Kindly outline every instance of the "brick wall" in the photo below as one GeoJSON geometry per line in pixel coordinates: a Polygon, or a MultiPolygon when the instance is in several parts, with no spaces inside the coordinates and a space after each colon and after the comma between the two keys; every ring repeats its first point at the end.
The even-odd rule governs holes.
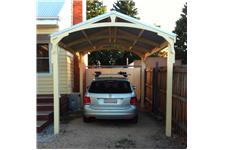
{"type": "Polygon", "coordinates": [[[79,60],[77,55],[75,53],[74,58],[74,87],[73,92],[79,92],[79,88],[80,84],[79,85],[80,78],[80,74],[78,73],[80,73],[79,69],[80,71],[79,66],[79,60]]]}
{"type": "MultiPolygon", "coordinates": [[[[82,22],[82,0],[73,0],[73,25],[82,22]]],[[[80,76],[79,71],[79,60],[77,55],[74,55],[74,87],[73,91],[75,92],[79,92],[79,78],[80,80],[79,74],[80,76]]]]}
{"type": "Polygon", "coordinates": [[[73,24],[77,24],[81,22],[82,22],[82,0],[73,0],[73,24]]]}

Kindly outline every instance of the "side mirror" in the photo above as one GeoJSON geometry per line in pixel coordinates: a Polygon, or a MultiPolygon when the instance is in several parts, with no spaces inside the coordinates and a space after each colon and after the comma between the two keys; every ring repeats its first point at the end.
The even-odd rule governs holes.
{"type": "Polygon", "coordinates": [[[134,86],[132,86],[134,90],[136,90],[136,86],[132,85],[134,86]]]}

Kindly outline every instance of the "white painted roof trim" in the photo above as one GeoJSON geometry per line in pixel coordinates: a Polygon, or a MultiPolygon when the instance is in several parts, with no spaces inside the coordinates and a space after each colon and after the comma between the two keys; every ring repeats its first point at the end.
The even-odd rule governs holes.
{"type": "Polygon", "coordinates": [[[37,20],[36,23],[38,25],[58,25],[58,20],[37,20]]]}
{"type": "MultiPolygon", "coordinates": [[[[57,37],[58,35],[65,34],[66,32],[70,33],[75,31],[72,30],[75,30],[83,26],[90,24],[92,24],[99,21],[109,17],[114,17],[116,16],[133,23],[137,25],[137,27],[141,25],[141,26],[150,31],[152,31],[158,33],[160,35],[165,35],[169,37],[175,41],[176,37],[176,34],[172,33],[173,32],[168,32],[160,28],[153,25],[147,25],[143,22],[139,20],[129,16],[123,14],[115,11],[111,11],[93,18],[83,22],[75,25],[71,27],[65,29],[58,32],[56,32],[50,35],[53,39],[53,37],[57,37]]],[[[120,23],[115,22],[115,23],[111,25],[115,25],[120,23]]],[[[123,23],[126,24],[132,24],[130,23],[123,23]]],[[[112,23],[111,21],[110,23],[112,23]]]]}

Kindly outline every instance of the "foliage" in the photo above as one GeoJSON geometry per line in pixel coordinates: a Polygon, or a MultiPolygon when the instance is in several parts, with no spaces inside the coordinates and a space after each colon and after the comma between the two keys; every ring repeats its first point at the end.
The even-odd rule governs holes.
{"type": "Polygon", "coordinates": [[[87,0],[87,19],[90,19],[94,17],[105,13],[106,11],[106,6],[103,6],[103,2],[98,0],[87,0]]]}
{"type": "Polygon", "coordinates": [[[187,62],[187,3],[185,3],[184,8],[182,10],[181,17],[180,19],[176,21],[176,26],[174,31],[173,32],[177,34],[176,42],[174,46],[176,54],[176,59],[181,59],[183,64],[186,64],[187,62]]]}
{"type": "Polygon", "coordinates": [[[128,58],[129,63],[133,62],[133,59],[138,60],[139,58],[138,56],[130,52],[121,51],[115,50],[104,50],[100,51],[97,51],[91,52],[89,56],[88,63],[90,65],[97,65],[97,61],[100,61],[101,63],[101,65],[125,65],[126,63],[126,59],[128,58]]]}
{"type": "Polygon", "coordinates": [[[132,0],[116,0],[118,1],[113,4],[113,8],[110,10],[114,10],[119,12],[130,16],[135,18],[139,19],[141,18],[137,17],[138,12],[136,7],[135,9],[135,2],[132,0]]]}

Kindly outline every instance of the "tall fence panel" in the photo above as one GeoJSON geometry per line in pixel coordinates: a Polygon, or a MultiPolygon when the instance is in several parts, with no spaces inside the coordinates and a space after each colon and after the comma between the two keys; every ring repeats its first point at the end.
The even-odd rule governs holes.
{"type": "Polygon", "coordinates": [[[145,95],[144,104],[145,106],[148,111],[152,111],[153,97],[153,69],[149,69],[145,71],[145,95]]]}
{"type": "MultiPolygon", "coordinates": [[[[175,132],[182,134],[182,133],[186,133],[187,125],[187,71],[186,67],[174,67],[173,74],[173,81],[172,110],[172,116],[173,128],[175,132]]],[[[157,93],[155,98],[156,98],[155,104],[156,109],[154,112],[154,114],[162,116],[165,118],[166,106],[166,88],[167,72],[166,67],[160,67],[160,68],[155,70],[155,69],[146,70],[146,84],[145,95],[146,96],[145,100],[147,104],[149,99],[151,102],[151,106],[145,105],[148,110],[148,111],[153,112],[151,108],[154,108],[152,103],[154,99],[154,95],[156,95],[152,93],[157,93]],[[153,80],[157,80],[157,85],[153,87],[153,80]],[[157,78],[153,76],[157,74],[157,78]],[[154,71],[158,72],[155,74],[154,75],[154,71]]]]}

